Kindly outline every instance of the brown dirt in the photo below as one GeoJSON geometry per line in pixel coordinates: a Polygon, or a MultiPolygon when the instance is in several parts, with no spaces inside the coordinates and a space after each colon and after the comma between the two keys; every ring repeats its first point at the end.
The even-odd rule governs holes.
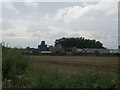
{"type": "Polygon", "coordinates": [[[59,69],[59,70],[64,72],[67,73],[76,73],[76,71],[94,70],[101,71],[113,72],[117,72],[118,66],[118,58],[116,57],[90,57],[86,56],[88,57],[80,56],[28,56],[29,60],[33,63],[40,66],[42,65],[46,65],[46,66],[59,69]]]}

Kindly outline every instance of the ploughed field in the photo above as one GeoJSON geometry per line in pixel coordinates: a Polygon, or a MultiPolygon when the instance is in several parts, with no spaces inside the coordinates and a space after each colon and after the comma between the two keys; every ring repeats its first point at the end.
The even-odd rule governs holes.
{"type": "Polygon", "coordinates": [[[118,57],[93,57],[85,56],[87,57],[83,56],[28,56],[29,60],[34,64],[38,65],[39,66],[43,66],[55,68],[68,74],[74,73],[80,71],[94,70],[106,72],[117,72],[118,66],[118,57]]]}

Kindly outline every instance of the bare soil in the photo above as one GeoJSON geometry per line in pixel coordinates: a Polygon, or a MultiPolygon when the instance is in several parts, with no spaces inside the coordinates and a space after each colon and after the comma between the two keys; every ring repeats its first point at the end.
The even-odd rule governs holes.
{"type": "Polygon", "coordinates": [[[118,70],[118,57],[92,57],[86,56],[88,57],[82,56],[28,56],[29,60],[34,64],[38,65],[39,66],[43,66],[45,65],[47,67],[51,67],[59,70],[64,72],[68,74],[68,73],[72,74],[70,73],[75,73],[79,71],[94,70],[106,72],[117,72],[118,70]]]}

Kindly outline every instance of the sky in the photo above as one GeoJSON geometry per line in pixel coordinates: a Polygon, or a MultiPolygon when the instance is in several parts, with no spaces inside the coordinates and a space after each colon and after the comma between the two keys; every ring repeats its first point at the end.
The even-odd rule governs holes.
{"type": "Polygon", "coordinates": [[[116,2],[2,2],[2,7],[0,7],[2,10],[2,16],[0,16],[0,21],[2,21],[2,33],[1,30],[2,36],[2,41],[7,43],[11,47],[22,47],[24,48],[28,46],[32,47],[37,48],[41,41],[46,41],[46,44],[50,45],[54,45],[54,41],[57,39],[64,37],[83,37],[89,39],[94,39],[99,41],[104,44],[102,45],[105,47],[109,49],[118,48],[118,3],[116,2]]]}

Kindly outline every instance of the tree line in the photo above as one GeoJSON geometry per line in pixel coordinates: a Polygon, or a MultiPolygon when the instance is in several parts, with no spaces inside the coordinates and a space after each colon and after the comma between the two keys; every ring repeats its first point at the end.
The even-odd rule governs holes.
{"type": "Polygon", "coordinates": [[[102,46],[104,45],[99,41],[94,40],[93,38],[93,40],[82,38],[84,37],[75,37],[77,38],[73,37],[68,38],[62,37],[64,38],[56,39],[55,42],[55,47],[57,44],[61,44],[62,45],[64,49],[68,51],[68,50],[72,50],[70,49],[74,47],[83,49],[84,48],[96,48],[101,49],[106,48],[102,46]]]}

